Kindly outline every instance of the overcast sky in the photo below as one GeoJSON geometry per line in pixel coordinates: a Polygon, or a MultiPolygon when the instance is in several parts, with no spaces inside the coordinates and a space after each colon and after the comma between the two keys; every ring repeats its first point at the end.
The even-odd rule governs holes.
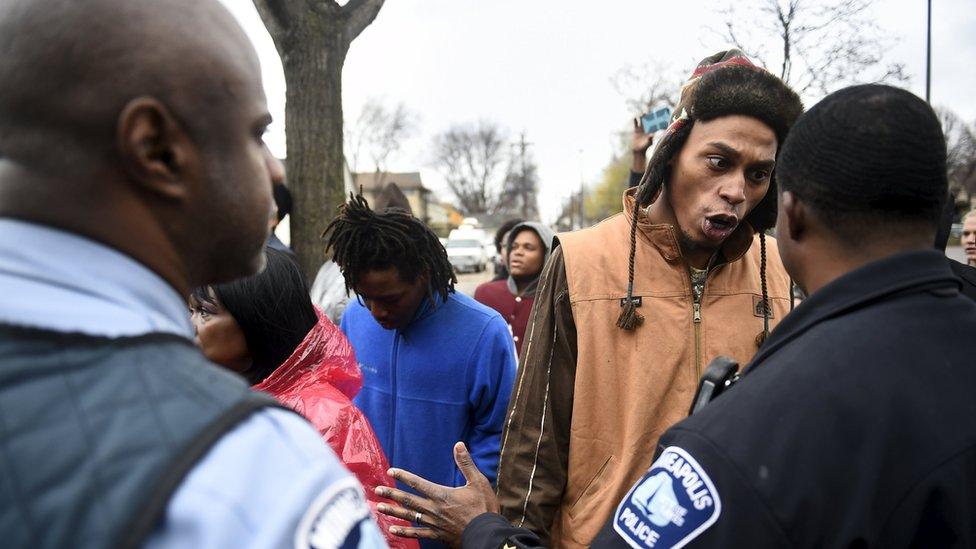
{"type": "MultiPolygon", "coordinates": [[[[373,24],[353,43],[345,63],[343,89],[345,119],[354,120],[367,96],[380,96],[392,103],[401,101],[420,116],[420,132],[389,166],[392,171],[421,171],[425,183],[445,199],[451,198],[431,161],[431,137],[454,124],[473,124],[480,119],[495,121],[507,128],[513,141],[524,130],[539,167],[541,212],[546,221],[552,221],[565,197],[579,188],[580,180],[593,184],[618,147],[620,133],[633,115],[611,84],[611,76],[624,65],[661,59],[677,69],[690,70],[699,59],[725,46],[709,28],[720,27],[720,17],[700,2],[652,2],[648,0],[609,0],[601,2],[576,0],[388,0],[373,24]]],[[[970,122],[976,120],[976,0],[933,0],[932,103],[951,108],[970,122]]],[[[911,80],[907,87],[924,97],[926,0],[878,0],[871,15],[896,40],[885,62],[904,62],[911,80]]],[[[222,0],[241,22],[259,52],[269,104],[275,120],[268,137],[268,144],[277,155],[284,155],[284,79],[278,55],[250,0],[222,0]]],[[[804,97],[807,107],[820,98],[804,97]]]]}

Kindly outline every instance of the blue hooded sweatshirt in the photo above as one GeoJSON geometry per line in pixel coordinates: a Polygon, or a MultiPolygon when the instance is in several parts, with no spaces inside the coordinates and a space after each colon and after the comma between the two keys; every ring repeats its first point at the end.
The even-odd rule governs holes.
{"type": "Polygon", "coordinates": [[[445,302],[437,296],[436,307],[425,298],[411,322],[404,329],[388,330],[380,326],[358,300],[351,300],[342,318],[341,328],[352,344],[364,376],[363,388],[354,401],[368,418],[392,466],[410,471],[441,485],[462,486],[466,481],[455,465],[452,448],[457,441],[465,442],[477,466],[494,485],[500,452],[500,440],[516,370],[516,362],[511,335],[506,323],[497,312],[462,294],[450,293],[445,302]]]}

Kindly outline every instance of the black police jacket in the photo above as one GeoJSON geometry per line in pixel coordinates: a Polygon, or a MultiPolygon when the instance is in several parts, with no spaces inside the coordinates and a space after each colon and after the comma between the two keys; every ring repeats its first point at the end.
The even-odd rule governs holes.
{"type": "MultiPolygon", "coordinates": [[[[661,439],[654,464],[624,498],[592,545],[596,547],[976,547],[976,303],[959,294],[959,283],[938,251],[902,253],[870,264],[841,277],[816,292],[781,322],[745,371],[742,380],[700,412],[670,428],[661,439]]],[[[533,546],[533,536],[490,515],[482,515],[464,532],[465,547],[533,546]]]]}

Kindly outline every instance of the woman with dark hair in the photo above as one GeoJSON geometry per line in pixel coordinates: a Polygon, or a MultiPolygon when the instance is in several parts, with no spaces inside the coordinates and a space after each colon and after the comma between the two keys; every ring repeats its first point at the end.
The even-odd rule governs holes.
{"type": "Polygon", "coordinates": [[[506,270],[506,278],[484,283],[477,287],[474,297],[477,301],[498,311],[507,322],[511,331],[517,354],[519,355],[534,301],[535,292],[543,267],[551,249],[554,232],[543,224],[534,222],[520,222],[510,229],[503,245],[507,259],[506,270]]]}
{"type": "Polygon", "coordinates": [[[286,253],[266,247],[266,268],[259,274],[229,283],[199,288],[190,296],[189,304],[199,346],[210,360],[245,377],[255,390],[266,392],[305,416],[319,431],[347,468],[355,474],[362,485],[375,517],[392,547],[416,547],[416,542],[393,537],[388,531],[393,523],[384,515],[375,512],[375,505],[382,500],[373,491],[379,485],[392,486],[393,482],[387,474],[388,461],[367,419],[351,401],[362,387],[362,377],[352,348],[345,336],[310,300],[305,281],[296,263],[286,253]]]}

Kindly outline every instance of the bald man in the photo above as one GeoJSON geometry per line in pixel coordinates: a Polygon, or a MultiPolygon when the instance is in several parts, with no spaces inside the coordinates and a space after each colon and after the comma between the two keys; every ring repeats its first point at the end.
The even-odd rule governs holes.
{"type": "Polygon", "coordinates": [[[196,348],[185,302],[191,287],[231,280],[260,270],[272,211],[271,178],[282,169],[261,140],[269,121],[256,53],[230,14],[215,0],[4,0],[0,5],[0,528],[6,547],[208,547],[367,546],[383,544],[358,485],[304,419],[251,392],[242,380],[209,364],[196,348]]]}

